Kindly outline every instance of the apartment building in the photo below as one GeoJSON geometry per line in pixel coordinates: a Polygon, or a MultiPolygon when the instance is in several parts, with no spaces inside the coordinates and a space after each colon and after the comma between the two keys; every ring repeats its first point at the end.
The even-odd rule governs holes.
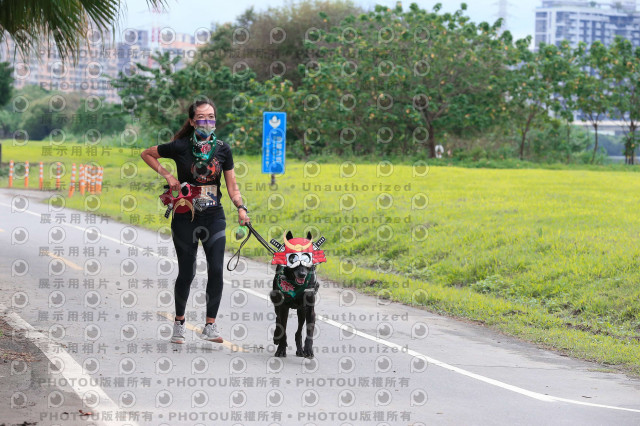
{"type": "Polygon", "coordinates": [[[0,61],[10,62],[13,66],[14,87],[19,89],[27,85],[37,85],[47,90],[58,90],[64,92],[79,92],[102,97],[108,102],[120,103],[120,98],[115,88],[110,84],[109,77],[117,77],[119,72],[130,73],[137,62],[153,67],[151,57],[154,51],[168,52],[183,57],[175,69],[182,69],[193,57],[197,47],[194,35],[178,33],[169,28],[163,30],[157,40],[150,40],[150,30],[128,28],[123,31],[121,41],[116,41],[110,32],[90,32],[87,42],[82,44],[78,52],[78,61],[76,65],[69,60],[63,61],[56,49],[53,40],[48,46],[45,42],[37,52],[33,52],[29,57],[23,59],[10,36],[0,46],[0,61]]]}
{"type": "Polygon", "coordinates": [[[636,9],[636,0],[623,0],[604,2],[581,0],[543,0],[542,5],[536,8],[535,17],[535,36],[534,40],[536,49],[542,41],[547,44],[558,44],[563,40],[568,40],[574,48],[582,41],[590,45],[597,40],[606,45],[611,44],[616,35],[629,39],[635,46],[640,46],[640,14],[636,9]]]}

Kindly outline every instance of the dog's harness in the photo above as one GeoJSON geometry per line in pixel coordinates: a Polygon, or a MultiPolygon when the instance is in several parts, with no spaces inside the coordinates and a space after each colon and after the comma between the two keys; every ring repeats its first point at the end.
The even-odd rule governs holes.
{"type": "Polygon", "coordinates": [[[294,282],[292,283],[285,279],[285,276],[282,269],[275,277],[277,286],[283,294],[287,295],[294,299],[307,288],[315,275],[315,271],[312,270],[306,275],[304,283],[300,285],[294,282]]]}

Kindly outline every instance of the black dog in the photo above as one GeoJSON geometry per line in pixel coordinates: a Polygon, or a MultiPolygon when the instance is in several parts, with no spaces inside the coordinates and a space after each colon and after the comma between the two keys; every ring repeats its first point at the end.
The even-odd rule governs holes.
{"type": "Polygon", "coordinates": [[[306,239],[300,238],[293,239],[290,230],[285,237],[285,244],[288,249],[283,253],[276,253],[283,256],[287,264],[278,264],[273,282],[273,288],[270,294],[270,298],[274,305],[276,316],[276,328],[274,334],[274,342],[277,346],[275,357],[286,357],[287,341],[286,331],[289,309],[297,309],[298,327],[295,334],[296,356],[308,358],[313,358],[313,338],[315,326],[315,303],[319,285],[316,276],[316,269],[317,263],[326,261],[323,252],[312,246],[310,231],[306,239]],[[306,321],[306,334],[303,346],[302,342],[302,328],[306,321]]]}

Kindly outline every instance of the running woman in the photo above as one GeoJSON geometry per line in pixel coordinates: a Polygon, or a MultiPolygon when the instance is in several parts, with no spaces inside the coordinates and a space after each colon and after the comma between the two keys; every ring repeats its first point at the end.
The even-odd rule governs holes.
{"type": "Polygon", "coordinates": [[[216,323],[223,287],[223,264],[226,239],[225,235],[226,217],[221,203],[220,176],[223,174],[230,199],[238,210],[239,224],[244,225],[250,222],[247,209],[244,205],[236,181],[232,151],[230,145],[216,138],[215,127],[217,112],[214,103],[207,98],[195,102],[188,107],[188,118],[182,127],[174,136],[171,142],[150,147],[141,153],[141,157],[152,169],[165,178],[172,191],[179,191],[185,182],[195,186],[200,186],[200,197],[195,200],[193,221],[191,211],[181,213],[175,212],[171,221],[172,236],[178,260],[179,269],[174,288],[175,310],[174,328],[171,343],[185,343],[185,311],[191,285],[196,273],[196,258],[198,242],[202,241],[203,248],[206,255],[208,276],[206,291],[206,323],[199,335],[202,339],[219,343],[223,342],[216,323]],[[159,157],[172,158],[176,162],[177,179],[159,164],[159,157]]]}

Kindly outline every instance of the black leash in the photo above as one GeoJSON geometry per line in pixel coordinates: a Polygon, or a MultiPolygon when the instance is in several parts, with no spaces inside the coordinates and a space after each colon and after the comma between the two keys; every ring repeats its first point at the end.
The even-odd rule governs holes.
{"type": "Polygon", "coordinates": [[[249,233],[248,235],[241,244],[239,248],[235,254],[230,258],[227,264],[227,270],[231,271],[236,269],[238,262],[239,262],[240,252],[244,244],[248,241],[252,234],[253,234],[260,243],[273,255],[277,251],[271,247],[264,239],[252,226],[250,222],[245,224],[249,228],[249,233]],[[236,256],[238,257],[236,263],[232,269],[229,266],[232,260],[236,256]]]}

